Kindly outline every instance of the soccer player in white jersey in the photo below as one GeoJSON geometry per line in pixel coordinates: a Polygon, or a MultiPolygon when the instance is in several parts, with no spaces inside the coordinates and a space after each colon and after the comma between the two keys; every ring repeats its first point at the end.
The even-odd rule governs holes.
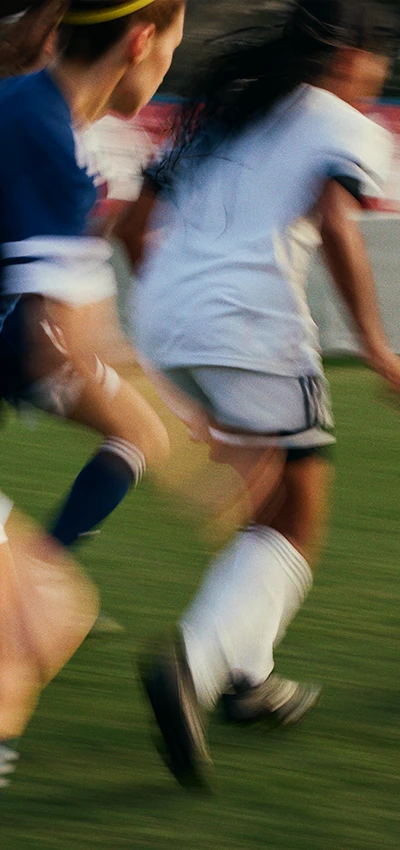
{"type": "Polygon", "coordinates": [[[142,666],[142,677],[164,741],[166,762],[181,784],[201,782],[210,762],[201,713],[212,709],[223,693],[227,717],[248,721],[271,715],[283,723],[297,721],[315,701],[316,692],[275,675],[273,652],[310,589],[322,537],[331,472],[323,450],[333,442],[331,415],[316,331],[308,310],[291,229],[312,215],[318,226],[327,262],[359,332],[367,363],[400,392],[400,360],[390,351],[380,320],[372,273],[355,218],[362,195],[380,195],[388,171],[391,143],[388,133],[357,110],[360,102],[379,95],[397,45],[395,23],[385,10],[367,0],[297,0],[279,31],[255,34],[254,43],[237,44],[216,62],[183,114],[181,141],[172,152],[160,204],[152,218],[160,244],[144,261],[134,309],[136,340],[144,356],[181,391],[180,404],[186,399],[186,421],[208,442],[212,459],[235,467],[247,484],[253,507],[249,524],[216,558],[199,592],[180,622],[180,640],[167,650],[149,655],[142,666]]]}

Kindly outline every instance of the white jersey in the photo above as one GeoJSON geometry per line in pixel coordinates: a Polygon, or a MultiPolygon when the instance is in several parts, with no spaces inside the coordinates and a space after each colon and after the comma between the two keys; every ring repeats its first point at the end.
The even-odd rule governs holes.
{"type": "Polygon", "coordinates": [[[158,247],[151,252],[142,269],[133,305],[136,341],[143,354],[160,368],[209,365],[231,366],[285,376],[316,375],[321,371],[318,337],[307,307],[304,289],[306,257],[315,242],[298,223],[313,214],[327,180],[349,178],[361,195],[380,195],[389,168],[391,139],[387,131],[326,90],[303,84],[296,91],[281,101],[268,116],[255,121],[237,136],[217,142],[208,155],[183,158],[172,194],[155,214],[154,227],[160,230],[158,247]]]}

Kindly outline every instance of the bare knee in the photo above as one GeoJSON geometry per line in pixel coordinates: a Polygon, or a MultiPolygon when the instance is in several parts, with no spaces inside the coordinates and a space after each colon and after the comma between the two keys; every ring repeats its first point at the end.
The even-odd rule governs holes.
{"type": "Polygon", "coordinates": [[[170,452],[170,443],[168,433],[164,425],[158,416],[152,410],[152,415],[148,420],[148,428],[143,429],[140,433],[135,435],[134,440],[143,453],[146,459],[146,464],[149,469],[157,468],[167,462],[170,452]]]}
{"type": "Polygon", "coordinates": [[[112,369],[99,361],[96,375],[86,369],[84,388],[75,409],[67,418],[93,429],[107,438],[114,437],[121,439],[139,449],[145,457],[146,466],[151,468],[165,462],[169,455],[169,438],[165,427],[157,414],[142,396],[127,381],[123,379],[112,369]]]}
{"type": "Polygon", "coordinates": [[[269,525],[283,535],[308,561],[312,566],[318,562],[321,549],[324,542],[327,523],[330,487],[332,476],[332,470],[330,465],[326,460],[314,455],[299,461],[288,463],[281,483],[280,496],[275,505],[275,510],[267,523],[263,521],[268,517],[259,517],[257,521],[269,525]]]}
{"type": "Polygon", "coordinates": [[[168,460],[170,449],[170,442],[166,428],[158,415],[142,396],[125,381],[121,381],[118,393],[112,404],[114,411],[113,422],[114,426],[113,434],[135,445],[143,454],[148,468],[158,467],[168,460]]]}

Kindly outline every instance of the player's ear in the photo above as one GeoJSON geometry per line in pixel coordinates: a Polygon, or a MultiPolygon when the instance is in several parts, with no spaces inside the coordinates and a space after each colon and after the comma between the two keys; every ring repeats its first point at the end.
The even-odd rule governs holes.
{"type": "Polygon", "coordinates": [[[129,35],[128,47],[129,55],[132,65],[137,65],[145,59],[150,51],[152,42],[155,32],[155,26],[153,23],[149,23],[138,26],[135,26],[131,31],[129,35]]]}
{"type": "Polygon", "coordinates": [[[332,69],[336,78],[348,80],[351,75],[354,59],[354,49],[344,46],[337,49],[332,65],[332,69]]]}
{"type": "Polygon", "coordinates": [[[358,48],[348,46],[344,46],[339,48],[336,55],[335,68],[337,74],[340,79],[350,81],[357,79],[359,74],[360,67],[364,61],[365,51],[358,48]]]}

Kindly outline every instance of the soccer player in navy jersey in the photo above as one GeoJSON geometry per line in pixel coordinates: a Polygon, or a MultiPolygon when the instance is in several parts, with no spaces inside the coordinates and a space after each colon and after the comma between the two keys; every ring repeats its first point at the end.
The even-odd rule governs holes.
{"type": "MultiPolygon", "coordinates": [[[[82,576],[64,550],[14,510],[9,520],[12,502],[0,492],[0,790],[8,785],[18,759],[18,739],[23,732],[43,688],[72,655],[92,626],[98,611],[97,593],[87,578],[82,576]]],[[[67,3],[56,0],[31,0],[28,9],[25,0],[5,0],[0,13],[0,72],[3,77],[19,72],[32,65],[42,66],[51,52],[57,25],[67,3]]]]}
{"type": "Polygon", "coordinates": [[[0,88],[0,235],[3,258],[2,286],[5,297],[0,345],[0,361],[3,365],[1,394],[11,400],[26,399],[38,407],[94,429],[104,436],[103,444],[79,475],[51,531],[56,539],[68,547],[98,524],[116,507],[148,467],[167,456],[168,440],[164,426],[146,402],[91,350],[88,320],[96,304],[115,293],[115,279],[108,262],[111,252],[107,241],[90,233],[90,215],[96,201],[96,190],[80,141],[80,132],[111,108],[126,114],[135,114],[154,93],[170,65],[174,50],[181,40],[184,10],[183,0],[138,0],[128,3],[75,0],[60,28],[56,57],[49,68],[35,74],[4,81],[0,88]]]}
{"type": "MultiPolygon", "coordinates": [[[[107,264],[110,252],[106,241],[91,234],[89,216],[97,198],[93,178],[89,173],[79,143],[79,132],[111,107],[133,115],[150,99],[168,69],[175,48],[181,40],[184,11],[184,0],[135,0],[127,2],[77,0],[61,29],[60,40],[50,69],[5,80],[0,85],[0,234],[2,261],[2,282],[0,350],[0,394],[11,401],[27,400],[45,410],[91,427],[104,435],[103,445],[79,476],[53,529],[53,541],[42,544],[47,553],[37,584],[49,561],[59,567],[53,578],[67,576],[58,585],[60,597],[55,609],[61,623],[55,623],[40,595],[33,591],[29,571],[17,583],[8,569],[8,604],[3,622],[8,640],[0,640],[0,784],[4,785],[17,757],[13,741],[23,730],[43,686],[72,653],[93,623],[96,600],[92,586],[76,578],[69,560],[59,552],[58,543],[69,545],[109,514],[148,465],[167,454],[168,440],[164,427],[146,402],[94,355],[88,332],[88,318],[97,304],[114,292],[114,278],[107,264]],[[14,697],[14,705],[4,703],[8,693],[14,697]],[[27,638],[25,643],[16,638],[22,634],[27,638]]],[[[39,556],[37,541],[24,547],[27,536],[22,534],[16,540],[23,563],[39,556]]],[[[39,65],[52,48],[52,30],[34,56],[39,65]]],[[[19,8],[6,25],[21,30],[27,10],[19,8]]],[[[0,501],[0,517],[5,523],[10,503],[0,501]]],[[[52,581],[52,573],[47,570],[45,586],[52,581]]],[[[7,541],[0,526],[0,543],[7,541]]]]}

